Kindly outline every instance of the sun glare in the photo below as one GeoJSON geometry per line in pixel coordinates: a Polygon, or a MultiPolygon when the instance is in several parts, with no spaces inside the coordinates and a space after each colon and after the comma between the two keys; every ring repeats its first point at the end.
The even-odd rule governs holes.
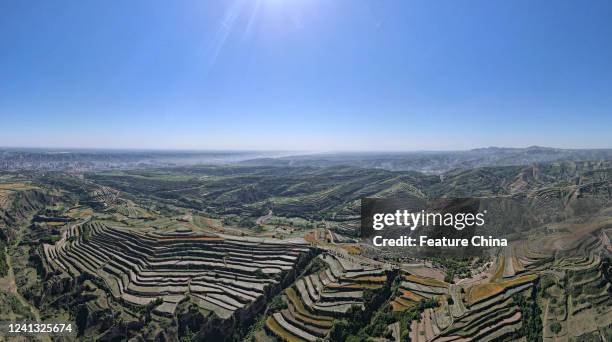
{"type": "Polygon", "coordinates": [[[228,39],[231,34],[241,34],[243,39],[249,39],[253,37],[262,25],[271,25],[287,22],[294,26],[298,27],[302,26],[301,16],[303,1],[297,0],[236,0],[234,1],[228,1],[226,10],[219,22],[218,27],[212,40],[208,45],[208,65],[210,69],[214,66],[228,39]]]}

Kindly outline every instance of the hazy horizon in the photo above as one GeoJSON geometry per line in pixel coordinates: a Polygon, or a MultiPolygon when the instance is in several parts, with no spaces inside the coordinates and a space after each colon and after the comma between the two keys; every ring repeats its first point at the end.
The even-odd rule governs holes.
{"type": "Polygon", "coordinates": [[[565,150],[570,151],[574,150],[578,151],[583,150],[612,150],[610,147],[592,148],[577,148],[531,145],[529,146],[485,146],[466,149],[442,149],[436,150],[432,149],[410,150],[354,150],[348,149],[340,150],[286,150],[278,149],[274,150],[258,149],[183,149],[161,148],[115,148],[95,147],[91,148],[85,147],[46,147],[34,146],[30,147],[24,146],[0,146],[0,151],[26,151],[47,152],[65,153],[78,152],[128,152],[191,153],[270,153],[285,154],[288,156],[293,156],[313,154],[380,154],[429,153],[462,152],[467,152],[476,150],[489,149],[524,150],[533,148],[539,149],[565,150]]]}
{"type": "Polygon", "coordinates": [[[110,5],[104,1],[10,2],[0,3],[0,121],[3,129],[0,145],[27,148],[165,150],[213,150],[363,152],[454,151],[494,146],[542,146],[562,148],[611,148],[612,144],[612,47],[608,40],[612,35],[612,2],[533,1],[474,1],[470,3],[414,1],[233,0],[225,1],[158,3],[139,1],[110,5]]]}

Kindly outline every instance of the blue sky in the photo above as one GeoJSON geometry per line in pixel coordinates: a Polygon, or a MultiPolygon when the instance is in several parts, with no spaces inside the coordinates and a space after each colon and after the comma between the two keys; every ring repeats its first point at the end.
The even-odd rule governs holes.
{"type": "Polygon", "coordinates": [[[4,1],[0,2],[0,146],[111,148],[325,150],[452,150],[488,146],[612,147],[612,1],[430,1],[300,0],[149,1],[4,1]]]}

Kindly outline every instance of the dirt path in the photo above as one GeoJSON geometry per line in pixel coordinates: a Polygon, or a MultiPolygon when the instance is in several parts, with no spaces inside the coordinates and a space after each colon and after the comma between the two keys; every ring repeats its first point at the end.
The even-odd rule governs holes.
{"type": "Polygon", "coordinates": [[[543,339],[549,339],[554,340],[554,337],[552,336],[547,336],[546,328],[548,327],[548,316],[550,301],[548,300],[546,300],[546,304],[544,310],[542,322],[542,331],[543,339]]]}
{"type": "Polygon", "coordinates": [[[260,217],[256,220],[256,224],[259,225],[261,225],[265,223],[268,219],[272,217],[272,210],[268,210],[270,211],[265,215],[260,217]]]}

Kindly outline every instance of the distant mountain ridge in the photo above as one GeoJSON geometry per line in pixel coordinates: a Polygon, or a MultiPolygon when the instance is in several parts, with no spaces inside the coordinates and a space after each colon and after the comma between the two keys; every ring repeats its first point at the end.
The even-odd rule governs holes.
{"type": "Polygon", "coordinates": [[[395,171],[415,171],[438,174],[455,169],[471,169],[479,167],[496,166],[511,166],[528,165],[536,163],[571,161],[595,161],[612,160],[612,149],[563,149],[535,146],[524,148],[515,148],[493,147],[480,148],[464,151],[432,151],[410,152],[379,152],[359,153],[355,152],[316,154],[250,160],[239,162],[243,165],[274,166],[315,166],[322,167],[340,165],[344,165],[368,168],[377,168],[395,171]]]}
{"type": "Polygon", "coordinates": [[[103,150],[0,149],[0,170],[34,170],[91,171],[117,169],[153,168],[197,165],[202,164],[229,164],[247,166],[277,166],[314,167],[347,166],[382,169],[393,171],[416,171],[433,174],[439,174],[456,169],[472,169],[477,167],[530,165],[536,163],[571,161],[597,161],[612,160],[612,149],[563,149],[535,146],[524,148],[488,147],[462,151],[423,151],[401,152],[342,152],[314,153],[266,151],[157,151],[103,150]]]}
{"type": "Polygon", "coordinates": [[[78,172],[117,169],[126,169],[158,167],[170,167],[203,164],[229,164],[243,160],[273,156],[283,156],[280,152],[238,151],[167,151],[111,150],[67,149],[63,150],[57,149],[19,149],[15,148],[7,149],[0,148],[0,170],[10,170],[74,171],[78,172]]]}

